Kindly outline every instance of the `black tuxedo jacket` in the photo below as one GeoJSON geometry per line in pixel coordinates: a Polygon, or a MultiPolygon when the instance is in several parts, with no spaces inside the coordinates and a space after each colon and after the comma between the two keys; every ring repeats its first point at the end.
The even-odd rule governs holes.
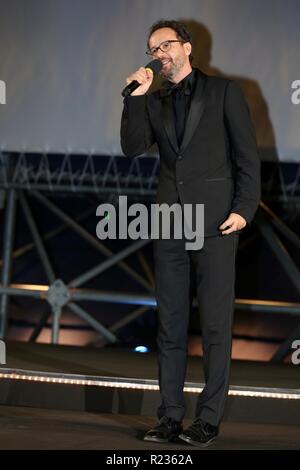
{"type": "Polygon", "coordinates": [[[204,236],[212,236],[220,234],[219,226],[231,212],[239,213],[249,224],[253,218],[260,199],[260,160],[258,154],[254,129],[251,121],[248,107],[240,89],[233,80],[209,76],[196,69],[196,82],[186,123],[184,136],[180,147],[178,147],[174,122],[172,96],[162,89],[150,94],[141,96],[130,96],[125,98],[121,124],[121,146],[125,155],[132,157],[145,153],[153,144],[157,142],[160,156],[160,174],[156,202],[172,204],[180,200],[182,204],[204,204],[204,236]]]}

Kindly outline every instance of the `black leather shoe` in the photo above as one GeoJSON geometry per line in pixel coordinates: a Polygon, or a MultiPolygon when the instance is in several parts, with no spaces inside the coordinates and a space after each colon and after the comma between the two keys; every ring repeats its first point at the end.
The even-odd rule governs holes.
{"type": "Polygon", "coordinates": [[[143,439],[145,441],[158,442],[163,443],[167,442],[178,441],[178,435],[183,431],[182,424],[179,422],[175,421],[171,418],[164,416],[159,420],[159,424],[153,428],[147,431],[143,439]]]}
{"type": "Polygon", "coordinates": [[[205,422],[199,418],[196,418],[193,422],[191,426],[181,433],[179,434],[179,438],[189,444],[199,447],[206,447],[214,441],[218,434],[218,427],[205,422]]]}

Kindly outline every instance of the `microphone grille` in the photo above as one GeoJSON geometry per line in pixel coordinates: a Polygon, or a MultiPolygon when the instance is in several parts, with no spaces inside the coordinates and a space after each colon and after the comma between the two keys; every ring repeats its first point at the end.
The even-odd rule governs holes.
{"type": "Polygon", "coordinates": [[[153,60],[147,64],[145,68],[150,68],[155,76],[157,74],[161,71],[162,67],[162,63],[159,59],[155,59],[153,60]]]}

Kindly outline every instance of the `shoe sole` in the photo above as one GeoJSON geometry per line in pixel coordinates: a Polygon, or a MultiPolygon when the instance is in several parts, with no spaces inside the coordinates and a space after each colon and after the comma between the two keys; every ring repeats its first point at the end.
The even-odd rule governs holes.
{"type": "Polygon", "coordinates": [[[143,439],[144,441],[153,442],[162,443],[175,442],[179,442],[179,436],[177,435],[175,436],[170,437],[172,438],[166,439],[159,438],[152,436],[154,437],[149,436],[145,436],[143,439]]]}
{"type": "Polygon", "coordinates": [[[188,437],[182,434],[181,433],[178,437],[185,442],[191,445],[202,448],[208,447],[210,445],[214,442],[217,436],[214,437],[205,443],[203,443],[195,441],[188,437]]]}

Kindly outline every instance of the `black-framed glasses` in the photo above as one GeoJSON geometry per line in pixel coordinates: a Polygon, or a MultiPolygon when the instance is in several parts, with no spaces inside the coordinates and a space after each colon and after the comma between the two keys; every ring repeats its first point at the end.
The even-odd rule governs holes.
{"type": "Polygon", "coordinates": [[[184,43],[187,41],[179,40],[165,40],[156,47],[151,48],[146,51],[146,54],[150,56],[155,56],[159,50],[163,52],[167,52],[170,50],[172,43],[178,42],[180,43],[184,43]]]}

